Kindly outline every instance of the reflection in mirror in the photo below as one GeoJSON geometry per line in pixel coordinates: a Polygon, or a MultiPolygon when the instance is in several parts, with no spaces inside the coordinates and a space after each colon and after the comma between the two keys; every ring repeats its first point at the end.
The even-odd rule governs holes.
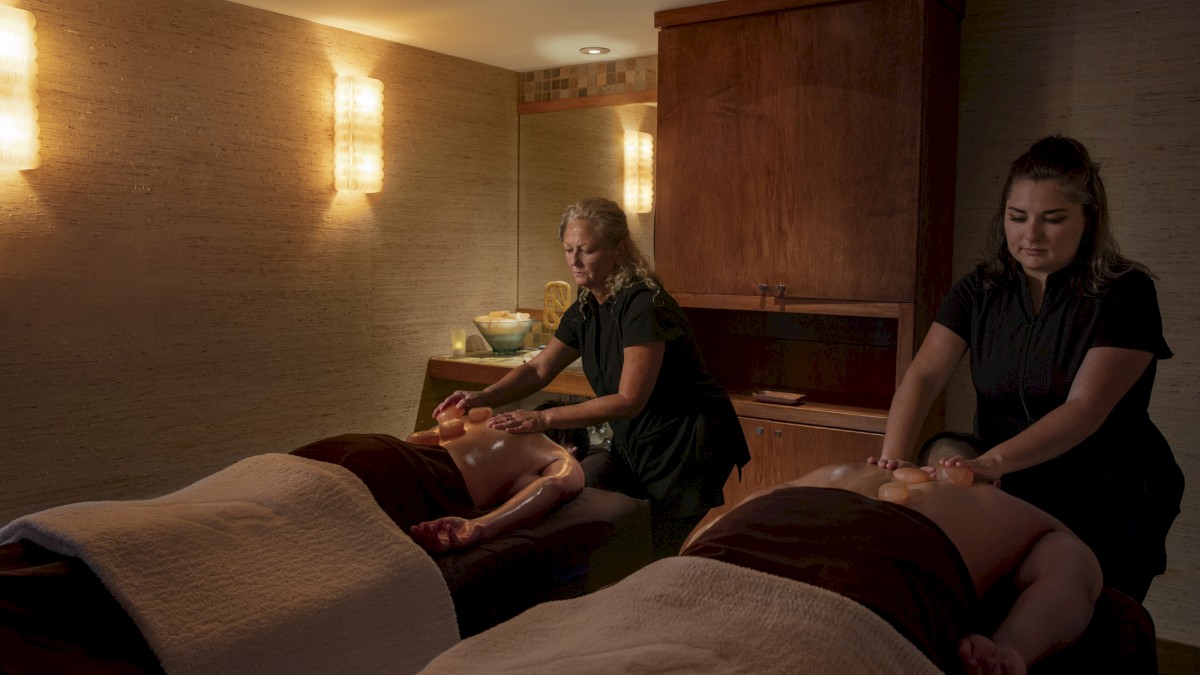
{"type": "MultiPolygon", "coordinates": [[[[519,187],[518,307],[541,308],[546,282],[558,280],[569,282],[574,290],[558,237],[559,219],[568,205],[584,197],[605,196],[624,205],[624,135],[627,130],[647,132],[656,138],[657,107],[649,103],[608,107],[586,108],[520,115],[519,187]]],[[[649,260],[653,261],[653,212],[638,214],[626,208],[632,238],[649,260]]]]}

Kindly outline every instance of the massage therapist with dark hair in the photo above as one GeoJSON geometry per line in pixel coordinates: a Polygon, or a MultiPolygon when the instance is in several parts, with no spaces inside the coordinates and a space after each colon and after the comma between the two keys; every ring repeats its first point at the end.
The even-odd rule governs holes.
{"type": "Polygon", "coordinates": [[[617,204],[605,198],[589,198],[569,206],[558,227],[567,262],[579,290],[579,298],[567,309],[553,338],[537,356],[509,372],[501,380],[479,392],[456,391],[436,408],[435,417],[450,407],[466,409],[482,406],[496,407],[522,399],[544,388],[568,365],[582,356],[583,369],[596,397],[580,403],[541,410],[516,410],[494,416],[488,425],[513,433],[527,433],[611,423],[613,460],[604,476],[588,475],[588,485],[611,488],[651,501],[654,558],[672,555],[710,508],[723,504],[722,488],[734,466],[742,467],[750,458],[746,442],[731,402],[706,367],[683,311],[668,293],[630,237],[626,216],[617,204]]]}
{"type": "Polygon", "coordinates": [[[1147,268],[1121,255],[1110,227],[1105,190],[1097,166],[1080,142],[1056,135],[1039,141],[1012,163],[988,236],[985,260],[953,287],[892,400],[879,464],[888,469],[911,457],[921,423],[967,351],[977,400],[975,432],[988,451],[976,459],[950,458],[944,463],[970,467],[981,479],[1002,479],[1001,488],[1059,518],[1093,549],[1102,566],[1106,584],[1143,601],[1153,578],[1166,570],[1165,538],[1182,501],[1183,477],[1168,444],[1147,413],[1158,361],[1173,356],[1164,338],[1154,282],[1147,268]]]}

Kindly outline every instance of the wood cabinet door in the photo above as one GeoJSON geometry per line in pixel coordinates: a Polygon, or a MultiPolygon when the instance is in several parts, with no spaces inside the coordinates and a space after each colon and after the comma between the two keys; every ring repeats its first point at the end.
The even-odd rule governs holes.
{"type": "Polygon", "coordinates": [[[772,248],[779,233],[778,213],[766,206],[777,202],[782,176],[767,163],[777,151],[775,138],[779,115],[775,101],[775,75],[760,49],[762,26],[759,20],[740,18],[660,30],[659,43],[659,149],[656,156],[655,263],[669,291],[706,294],[755,295],[759,284],[767,284],[773,274],[772,248]]]}
{"type": "Polygon", "coordinates": [[[658,194],[655,243],[657,265],[670,290],[703,294],[756,295],[764,283],[769,294],[796,298],[912,302],[915,287],[920,195],[922,87],[922,3],[905,0],[858,0],[665,28],[660,31],[658,194]]]}
{"type": "Polygon", "coordinates": [[[825,464],[865,462],[869,456],[877,456],[882,447],[883,435],[741,417],[740,421],[750,450],[751,461],[744,467],[740,481],[736,470],[731,474],[724,487],[725,505],[712,510],[702,522],[701,526],[727,511],[755,492],[799,477],[825,464]]]}
{"type": "Polygon", "coordinates": [[[746,484],[738,487],[742,498],[755,491],[800,477],[817,468],[828,464],[865,462],[872,453],[878,454],[882,446],[883,435],[797,424],[743,418],[743,427],[749,437],[761,438],[756,444],[759,452],[756,456],[752,447],[752,459],[743,472],[746,484]]]}
{"type": "Polygon", "coordinates": [[[763,467],[774,476],[779,476],[777,483],[801,476],[821,466],[838,463],[864,463],[869,456],[877,456],[882,448],[883,436],[878,434],[778,422],[773,422],[769,431],[771,444],[771,468],[763,467]]]}
{"type": "Polygon", "coordinates": [[[751,459],[743,469],[740,480],[736,468],[731,474],[726,483],[723,491],[725,504],[720,510],[724,512],[751,494],[778,481],[774,481],[768,465],[773,465],[771,436],[769,429],[774,423],[759,419],[739,417],[750,452],[751,459]]]}

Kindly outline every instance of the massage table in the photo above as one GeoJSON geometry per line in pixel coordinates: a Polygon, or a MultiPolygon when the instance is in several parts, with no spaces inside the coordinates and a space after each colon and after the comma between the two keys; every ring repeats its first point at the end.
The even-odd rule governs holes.
{"type": "MultiPolygon", "coordinates": [[[[955,594],[967,584],[963,616],[975,631],[990,635],[1011,605],[1012,587],[1001,582],[985,598],[976,598],[970,575],[947,582],[946,555],[931,546],[912,544],[914,531],[894,528],[900,523],[868,515],[853,500],[874,502],[840,490],[805,492],[793,490],[759,500],[753,516],[721,521],[684,547],[683,555],[658,561],[611,586],[586,596],[537,606],[507,622],[461,642],[437,657],[422,671],[423,675],[448,675],[465,672],[574,673],[802,673],[818,675],[961,672],[955,651],[964,624],[953,627],[955,594]],[[799,523],[808,522],[825,535],[812,539],[799,523]]],[[[1078,673],[1158,674],[1154,625],[1142,605],[1112,588],[1103,589],[1090,624],[1075,644],[1033,665],[1030,675],[1074,675],[1078,673]]]]}
{"type": "MultiPolygon", "coordinates": [[[[359,477],[337,465],[289,455],[273,454],[252,457],[178,492],[153,500],[59,506],[161,510],[160,500],[170,501],[245,464],[283,464],[334,477],[340,491],[352,493],[352,508],[334,506],[327,497],[313,497],[287,522],[305,555],[324,548],[323,569],[298,571],[309,578],[295,592],[341,585],[341,590],[317,598],[313,606],[301,607],[276,625],[273,618],[248,617],[240,634],[218,636],[210,664],[247,647],[225,644],[234,641],[254,642],[256,632],[286,644],[289,638],[274,635],[293,623],[313,623],[311,615],[324,612],[321,601],[371,607],[382,584],[373,578],[359,590],[349,567],[388,568],[391,560],[373,561],[377,548],[398,550],[394,557],[420,569],[406,578],[386,583],[426,597],[410,606],[399,599],[359,618],[350,610],[345,640],[321,633],[322,654],[343,649],[361,654],[372,650],[371,630],[383,630],[386,635],[404,635],[407,645],[393,647],[399,650],[421,647],[415,655],[404,654],[414,666],[389,668],[389,672],[411,672],[463,636],[475,634],[544,601],[575,597],[615,582],[650,561],[648,504],[622,495],[589,488],[538,523],[468,550],[430,556],[389,520],[359,477]],[[367,543],[352,552],[339,550],[344,533],[367,543]]],[[[0,672],[156,673],[189,671],[163,656],[161,630],[146,631],[153,621],[139,615],[141,604],[163,604],[167,613],[187,614],[191,597],[206,587],[196,583],[177,598],[171,587],[155,589],[131,600],[101,562],[91,561],[54,537],[42,538],[38,516],[57,511],[53,509],[15,521],[4,529],[10,536],[0,539],[0,672]]],[[[287,513],[282,501],[317,492],[307,488],[269,487],[276,480],[270,470],[267,477],[245,482],[244,498],[205,498],[182,505],[208,518],[197,536],[216,536],[215,546],[222,545],[223,527],[239,528],[247,516],[209,513],[245,500],[287,513]]],[[[211,565],[214,580],[231,599],[243,594],[237,587],[256,588],[290,560],[286,545],[255,551],[255,560],[222,559],[211,565]]],[[[180,577],[190,571],[186,553],[149,553],[139,543],[134,568],[178,567],[180,577]]],[[[185,635],[196,629],[192,617],[167,617],[186,625],[174,631],[185,635]]],[[[217,609],[201,628],[224,622],[217,609]]],[[[274,597],[294,594],[285,589],[259,605],[274,605],[274,597]]],[[[268,526],[254,534],[263,539],[273,536],[268,526]]],[[[241,672],[270,672],[246,665],[241,672]]],[[[295,672],[295,662],[276,672],[295,672]]],[[[118,531],[108,539],[128,536],[118,531]]],[[[213,672],[210,667],[189,672],[213,672]]]]}
{"type": "MultiPolygon", "coordinates": [[[[644,544],[629,545],[614,530],[613,539],[589,554],[570,551],[561,559],[528,541],[513,543],[522,553],[508,562],[519,569],[527,557],[578,561],[561,565],[547,578],[528,580],[535,592],[496,596],[508,565],[484,550],[439,557],[431,567],[446,583],[432,584],[461,596],[418,609],[400,607],[386,619],[371,622],[407,632],[412,621],[431,623],[450,606],[476,618],[463,632],[465,640],[443,636],[424,653],[427,673],[492,672],[508,667],[510,672],[707,672],[916,673],[937,671],[919,649],[871,610],[838,594],[773,573],[717,559],[678,557],[659,561],[621,579],[624,562],[610,563],[644,544]],[[485,589],[475,597],[473,585],[485,589]]],[[[0,672],[160,673],[162,669],[144,634],[87,563],[25,539],[0,545],[0,672]]],[[[1140,604],[1112,589],[1103,590],[1090,626],[1077,644],[1036,665],[1033,675],[1086,672],[1157,673],[1153,622],[1140,604]]],[[[513,537],[568,541],[575,525],[554,522],[569,515],[568,504],[546,521],[545,530],[513,533],[513,537]]],[[[775,545],[767,527],[750,528],[741,546],[754,555],[775,545]]],[[[535,562],[525,573],[537,577],[548,563],[535,562]]],[[[344,647],[337,639],[325,651],[344,647]]]]}
{"type": "MultiPolygon", "coordinates": [[[[580,494],[531,526],[462,550],[430,554],[445,580],[454,601],[461,636],[466,637],[504,621],[541,602],[578,596],[614,582],[651,562],[649,502],[606,490],[584,488],[580,494]]],[[[344,467],[366,486],[381,509],[404,530],[407,525],[445,515],[473,518],[485,512],[462,503],[470,497],[445,487],[460,478],[456,470],[448,476],[445,452],[439,448],[433,453],[442,459],[429,462],[429,450],[384,434],[345,434],[312,442],[288,453],[344,467]]]]}
{"type": "Polygon", "coordinates": [[[454,602],[461,637],[468,637],[513,617],[527,609],[543,602],[581,596],[613,583],[651,562],[649,510],[648,502],[605,490],[584,488],[580,495],[537,524],[463,551],[433,554],[433,559],[444,577],[454,602]]]}

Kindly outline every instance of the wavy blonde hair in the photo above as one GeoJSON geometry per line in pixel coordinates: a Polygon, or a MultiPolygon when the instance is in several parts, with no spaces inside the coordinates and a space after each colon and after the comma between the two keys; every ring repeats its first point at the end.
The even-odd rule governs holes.
{"type": "MultiPolygon", "coordinates": [[[[600,197],[590,197],[578,201],[568,206],[562,216],[557,232],[561,242],[564,238],[567,225],[573,220],[583,220],[592,225],[598,235],[611,246],[618,247],[624,241],[626,254],[617,264],[604,283],[610,297],[642,281],[654,292],[655,298],[663,290],[661,281],[630,236],[626,214],[615,201],[600,197]]],[[[587,292],[582,286],[579,290],[579,300],[585,301],[587,292]]]]}

